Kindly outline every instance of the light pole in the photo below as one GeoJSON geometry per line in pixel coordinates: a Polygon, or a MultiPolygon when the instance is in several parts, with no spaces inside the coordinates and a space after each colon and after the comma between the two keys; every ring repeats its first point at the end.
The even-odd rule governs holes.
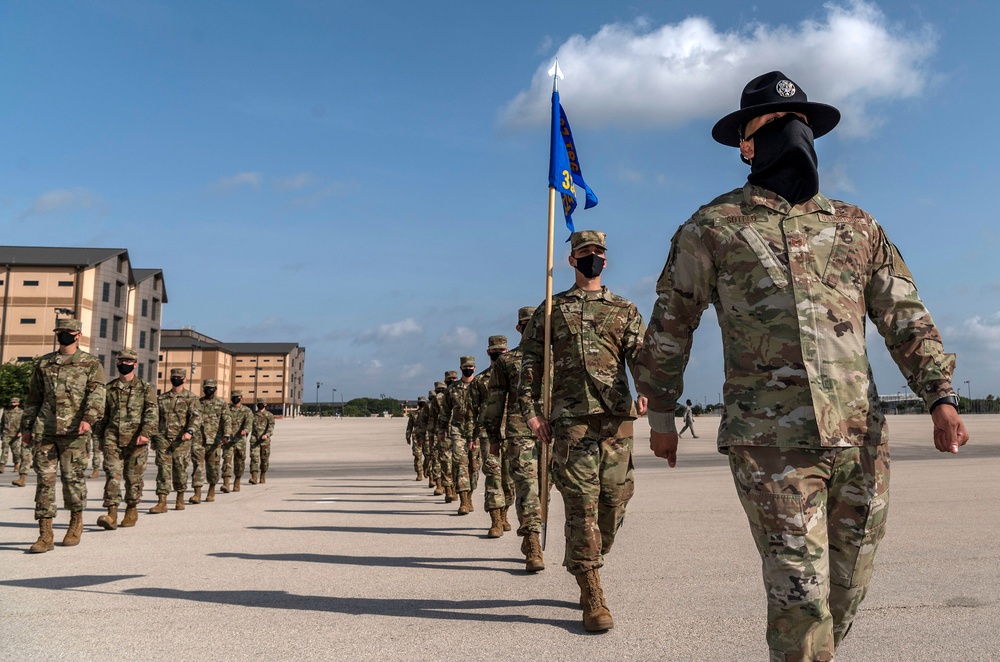
{"type": "Polygon", "coordinates": [[[331,415],[335,414],[334,413],[335,405],[335,394],[338,390],[336,388],[332,388],[331,399],[331,415]]]}
{"type": "Polygon", "coordinates": [[[321,387],[323,383],[317,380],[316,385],[316,405],[317,415],[321,417],[321,412],[319,408],[319,392],[321,387]]]}
{"type": "Polygon", "coordinates": [[[259,398],[258,383],[258,377],[260,368],[259,363],[259,354],[255,356],[255,366],[254,389],[254,399],[259,398]]]}
{"type": "Polygon", "coordinates": [[[971,384],[969,380],[965,380],[964,382],[967,388],[968,397],[970,401],[970,408],[974,407],[973,406],[973,399],[971,389],[971,384]]]}

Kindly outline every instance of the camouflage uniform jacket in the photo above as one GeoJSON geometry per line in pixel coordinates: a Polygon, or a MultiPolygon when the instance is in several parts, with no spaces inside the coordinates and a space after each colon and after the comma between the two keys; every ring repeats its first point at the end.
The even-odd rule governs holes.
{"type": "Polygon", "coordinates": [[[726,380],[718,443],[721,451],[732,445],[807,447],[876,445],[883,442],[884,417],[875,406],[877,395],[866,353],[865,316],[869,315],[914,392],[928,404],[950,393],[955,356],[944,352],[941,338],[896,247],[870,215],[854,206],[818,195],[794,208],[772,192],[749,184],[715,199],[680,227],[673,239],[668,259],[657,285],[658,296],[640,360],[637,388],[650,399],[651,421],[662,412],[672,412],[683,388],[682,375],[689,356],[691,337],[706,306],[714,304],[722,332],[726,380]]]}
{"type": "Polygon", "coordinates": [[[19,407],[17,408],[11,408],[4,411],[2,422],[2,431],[0,434],[4,440],[10,440],[14,438],[20,433],[24,410],[19,407]]]}
{"type": "Polygon", "coordinates": [[[444,430],[449,434],[453,428],[458,430],[464,438],[471,439],[475,422],[475,413],[473,409],[472,393],[473,389],[472,381],[466,383],[461,380],[457,380],[448,386],[444,394],[444,400],[442,404],[441,417],[444,421],[444,430]]]}
{"type": "Polygon", "coordinates": [[[418,409],[415,416],[413,430],[417,439],[422,441],[427,435],[429,422],[429,403],[424,405],[424,407],[418,409]]]}
{"type": "Polygon", "coordinates": [[[499,356],[493,364],[488,384],[488,397],[484,415],[484,422],[490,443],[500,443],[503,438],[524,437],[531,437],[532,433],[527,425],[517,402],[518,387],[523,355],[519,346],[499,356]],[[506,411],[506,428],[504,431],[504,415],[506,411]]]}
{"type": "MultiPolygon", "coordinates": [[[[636,412],[625,370],[627,364],[635,375],[635,362],[646,330],[642,319],[634,304],[602,287],[600,291],[586,292],[575,286],[571,289],[553,296],[551,324],[553,383],[551,420],[566,417],[577,417],[596,414],[635,419],[636,412]]],[[[542,414],[542,386],[544,331],[544,305],[538,308],[526,327],[520,346],[523,353],[519,391],[521,412],[526,420],[542,414]]]]}
{"type": "Polygon", "coordinates": [[[405,439],[407,444],[409,444],[413,441],[415,423],[420,410],[407,412],[407,424],[405,434],[405,439]]]}
{"type": "Polygon", "coordinates": [[[21,427],[22,431],[40,432],[46,435],[76,436],[80,423],[85,421],[93,428],[104,415],[105,403],[105,374],[99,358],[78,349],[71,355],[62,355],[56,352],[46,354],[39,359],[31,376],[21,427]],[[36,427],[37,418],[40,425],[36,427]]]}
{"type": "Polygon", "coordinates": [[[228,427],[229,409],[221,398],[214,396],[210,398],[204,396],[199,399],[200,417],[200,432],[203,442],[206,446],[214,444],[228,427]]]}
{"type": "Polygon", "coordinates": [[[266,409],[253,413],[253,428],[252,432],[254,439],[260,441],[261,436],[267,435],[268,439],[264,442],[270,442],[275,424],[275,419],[273,414],[266,409]]]}
{"type": "Polygon", "coordinates": [[[235,406],[230,403],[226,405],[226,411],[227,415],[226,419],[227,425],[225,429],[224,435],[227,440],[239,439],[241,431],[245,431],[248,440],[253,430],[253,414],[249,407],[241,404],[235,406]]]}
{"type": "Polygon", "coordinates": [[[157,397],[153,385],[139,378],[135,377],[127,382],[117,377],[106,385],[106,405],[104,415],[94,429],[95,436],[104,445],[111,443],[124,447],[136,441],[141,436],[151,440],[157,432],[158,416],[157,397]]]}
{"type": "Polygon", "coordinates": [[[161,394],[158,401],[159,415],[159,432],[161,437],[171,443],[179,441],[185,432],[194,435],[201,425],[201,416],[199,398],[189,390],[184,389],[177,392],[171,390],[161,394]]]}
{"type": "Polygon", "coordinates": [[[474,438],[480,440],[484,443],[488,443],[488,437],[485,428],[485,415],[488,398],[488,385],[493,366],[491,365],[479,373],[475,376],[471,385],[471,391],[472,405],[475,423],[473,433],[474,438]]]}
{"type": "Polygon", "coordinates": [[[429,399],[428,407],[430,407],[429,418],[428,433],[435,435],[447,435],[447,418],[442,415],[442,410],[446,391],[441,393],[435,393],[433,398],[429,399]]]}

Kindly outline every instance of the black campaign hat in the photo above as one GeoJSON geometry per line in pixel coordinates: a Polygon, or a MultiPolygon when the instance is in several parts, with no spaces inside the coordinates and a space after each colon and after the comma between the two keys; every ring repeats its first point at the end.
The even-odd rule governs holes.
{"type": "Polygon", "coordinates": [[[822,103],[809,102],[804,91],[780,71],[774,71],[755,78],[746,85],[741,96],[740,109],[725,116],[716,123],[712,130],[712,137],[721,144],[738,148],[741,137],[741,129],[750,119],[769,113],[782,111],[799,112],[807,115],[814,137],[818,138],[832,130],[840,121],[840,112],[834,107],[822,103]]]}

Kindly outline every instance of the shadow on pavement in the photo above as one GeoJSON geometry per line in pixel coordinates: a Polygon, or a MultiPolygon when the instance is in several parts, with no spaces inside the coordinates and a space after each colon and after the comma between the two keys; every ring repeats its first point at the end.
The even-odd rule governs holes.
{"type": "Polygon", "coordinates": [[[207,554],[211,557],[266,561],[284,561],[351,565],[373,567],[392,567],[422,569],[490,571],[519,575],[527,575],[523,568],[524,560],[516,558],[508,559],[414,557],[382,557],[337,555],[302,553],[272,554],[254,554],[235,552],[218,552],[207,554]],[[519,565],[519,569],[498,568],[485,565],[469,565],[476,562],[499,562],[519,565]]]}
{"type": "Polygon", "coordinates": [[[444,536],[458,536],[481,537],[481,528],[439,528],[371,527],[339,526],[291,527],[264,526],[251,526],[247,529],[256,530],[299,531],[357,533],[375,533],[395,535],[421,535],[444,536]]]}
{"type": "Polygon", "coordinates": [[[332,509],[308,510],[302,510],[284,509],[282,510],[267,510],[264,512],[277,513],[316,514],[326,514],[330,513],[341,514],[360,514],[383,515],[415,515],[438,514],[443,514],[441,510],[436,509],[432,510],[419,510],[409,511],[387,510],[354,510],[332,509]]]}
{"type": "Polygon", "coordinates": [[[371,615],[498,623],[518,623],[548,625],[562,629],[574,634],[585,635],[580,624],[579,605],[572,602],[543,599],[527,600],[446,600],[387,598],[346,598],[290,594],[284,591],[260,591],[250,590],[228,591],[188,591],[153,587],[125,589],[122,593],[135,596],[181,600],[237,606],[341,613],[353,615],[367,614],[371,615]],[[540,618],[522,614],[501,614],[479,613],[472,610],[526,608],[549,607],[564,608],[574,612],[573,618],[565,620],[540,618]]]}
{"type": "Polygon", "coordinates": [[[18,587],[57,590],[64,590],[84,588],[117,581],[144,577],[144,575],[77,575],[75,576],[47,577],[16,580],[6,580],[0,581],[0,585],[18,587]]]}

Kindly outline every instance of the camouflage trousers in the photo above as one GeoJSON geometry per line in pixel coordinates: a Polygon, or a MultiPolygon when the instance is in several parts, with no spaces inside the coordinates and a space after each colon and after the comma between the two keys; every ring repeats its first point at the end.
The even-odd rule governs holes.
{"type": "Polygon", "coordinates": [[[479,475],[482,468],[482,455],[481,453],[482,445],[487,441],[483,438],[478,438],[474,436],[475,446],[468,449],[469,459],[470,481],[470,490],[474,492],[478,486],[479,475]]]}
{"type": "Polygon", "coordinates": [[[72,512],[81,512],[86,508],[87,490],[85,473],[89,458],[88,446],[90,434],[80,436],[43,436],[40,441],[35,437],[31,450],[37,481],[35,496],[35,519],[54,518],[57,510],[55,493],[56,471],[58,467],[62,488],[65,508],[72,512]]]}
{"type": "Polygon", "coordinates": [[[22,474],[27,474],[32,467],[32,461],[33,455],[32,448],[25,444],[24,444],[18,439],[17,445],[19,456],[17,454],[12,458],[15,464],[20,463],[19,472],[22,474]]]}
{"type": "Polygon", "coordinates": [[[730,464],[738,494],[749,521],[751,532],[761,557],[768,607],[767,638],[771,661],[832,660],[834,651],[849,631],[870,582],[878,546],[885,532],[889,495],[889,451],[887,445],[844,448],[802,449],[739,446],[729,448],[730,464]]]}
{"type": "Polygon", "coordinates": [[[205,462],[207,482],[211,485],[217,484],[220,478],[222,458],[222,442],[218,441],[206,446],[205,451],[205,462]]]}
{"type": "Polygon", "coordinates": [[[198,488],[203,486],[205,482],[205,461],[206,451],[204,441],[204,437],[197,433],[192,440],[191,451],[191,461],[192,479],[191,484],[193,488],[198,488]]]}
{"type": "Polygon", "coordinates": [[[474,489],[471,472],[470,449],[471,440],[459,428],[452,428],[450,432],[452,465],[452,479],[457,491],[470,491],[474,489]]]}
{"type": "Polygon", "coordinates": [[[250,472],[260,472],[267,473],[269,466],[269,462],[270,448],[271,444],[270,440],[262,441],[255,439],[250,443],[250,472]]]}
{"type": "Polygon", "coordinates": [[[577,575],[603,566],[604,557],[610,550],[624,520],[627,503],[634,494],[633,465],[633,420],[606,416],[586,416],[578,418],[564,418],[553,421],[552,480],[563,496],[566,520],[565,527],[566,544],[564,565],[570,573],[577,575]]]}
{"type": "Polygon", "coordinates": [[[437,447],[435,442],[430,437],[425,437],[422,441],[422,447],[424,458],[425,475],[430,479],[437,479],[440,475],[440,466],[437,453],[437,447]]]}
{"type": "Polygon", "coordinates": [[[192,440],[183,441],[179,438],[170,444],[164,437],[156,437],[155,461],[157,466],[156,495],[166,495],[171,491],[171,487],[176,491],[181,492],[187,490],[189,468],[191,455],[192,440]]]}
{"type": "Polygon", "coordinates": [[[88,459],[92,460],[91,468],[95,469],[100,468],[103,464],[103,455],[99,440],[95,439],[92,435],[88,444],[88,459]]]}
{"type": "Polygon", "coordinates": [[[540,449],[537,440],[533,437],[512,436],[507,439],[505,451],[507,456],[516,497],[514,502],[519,524],[517,535],[524,536],[530,533],[541,533],[541,505],[538,472],[540,449]]]}
{"type": "Polygon", "coordinates": [[[485,457],[483,461],[484,485],[485,490],[484,507],[485,511],[508,507],[514,503],[514,484],[510,469],[510,455],[503,442],[500,446],[500,452],[495,455],[490,452],[490,444],[482,444],[485,451],[485,457]]]}
{"type": "Polygon", "coordinates": [[[20,442],[18,437],[4,437],[0,443],[0,469],[6,466],[8,454],[10,454],[14,464],[20,463],[20,442]]]}
{"type": "Polygon", "coordinates": [[[138,445],[133,442],[122,448],[114,443],[104,445],[104,461],[103,468],[106,475],[103,506],[107,507],[120,504],[122,499],[121,485],[124,478],[125,490],[125,500],[127,505],[136,505],[141,501],[144,484],[143,478],[147,463],[149,450],[149,444],[138,445]]]}
{"type": "Polygon", "coordinates": [[[247,441],[246,437],[240,437],[235,440],[231,440],[223,445],[222,449],[223,467],[222,478],[230,478],[234,476],[242,477],[245,470],[245,461],[247,446],[247,441]]]}
{"type": "Polygon", "coordinates": [[[441,485],[449,487],[453,485],[453,471],[452,442],[446,435],[444,440],[436,440],[436,444],[438,455],[438,464],[440,471],[441,485]]]}
{"type": "Polygon", "coordinates": [[[412,456],[414,461],[414,472],[418,474],[423,473],[424,461],[423,451],[420,442],[413,438],[410,443],[412,456]]]}

